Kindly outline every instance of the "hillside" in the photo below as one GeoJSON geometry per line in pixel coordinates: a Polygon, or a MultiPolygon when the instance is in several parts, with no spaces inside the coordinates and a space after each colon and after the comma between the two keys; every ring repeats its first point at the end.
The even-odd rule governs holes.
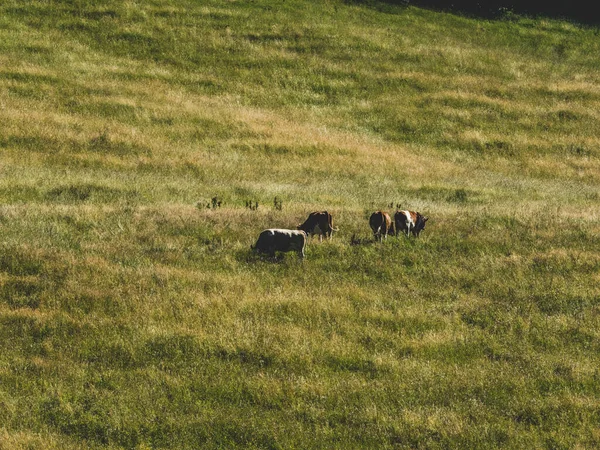
{"type": "Polygon", "coordinates": [[[508,15],[502,20],[488,21],[378,2],[274,0],[239,1],[7,1],[0,5],[0,449],[175,448],[592,448],[600,446],[600,214],[600,74],[598,29],[564,21],[508,15]],[[304,261],[291,254],[260,258],[249,251],[261,230],[272,227],[295,228],[312,210],[330,210],[339,229],[330,242],[309,241],[304,261]],[[367,220],[376,208],[393,212],[397,204],[431,217],[419,239],[400,236],[374,243],[367,220]]]}

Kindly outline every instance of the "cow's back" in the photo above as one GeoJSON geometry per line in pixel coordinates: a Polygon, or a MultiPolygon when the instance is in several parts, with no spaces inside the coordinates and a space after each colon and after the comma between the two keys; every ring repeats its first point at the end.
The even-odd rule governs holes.
{"type": "Polygon", "coordinates": [[[290,245],[292,241],[290,233],[285,233],[280,230],[275,230],[274,237],[274,244],[276,249],[280,251],[285,251],[290,248],[290,245]]]}

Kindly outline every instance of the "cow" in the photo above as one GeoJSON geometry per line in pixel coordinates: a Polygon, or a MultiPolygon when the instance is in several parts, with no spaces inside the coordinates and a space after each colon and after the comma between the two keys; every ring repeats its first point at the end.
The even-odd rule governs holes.
{"type": "Polygon", "coordinates": [[[390,234],[395,235],[394,225],[388,213],[381,211],[376,211],[371,214],[369,221],[370,226],[373,232],[375,239],[381,241],[383,237],[387,239],[387,235],[390,234]]]}
{"type": "Polygon", "coordinates": [[[421,213],[405,210],[395,212],[394,219],[397,234],[403,232],[408,237],[411,233],[414,237],[418,237],[421,231],[425,229],[425,225],[429,218],[424,216],[421,213]]]}
{"type": "Polygon", "coordinates": [[[255,245],[250,248],[257,253],[265,253],[273,257],[276,251],[282,252],[297,251],[300,258],[305,258],[305,253],[304,252],[307,236],[305,232],[301,230],[277,229],[267,229],[261,232],[255,245]]]}
{"type": "Polygon", "coordinates": [[[338,231],[338,228],[333,228],[332,221],[332,215],[326,211],[321,211],[319,212],[311,212],[308,217],[303,223],[298,225],[296,229],[306,232],[310,236],[315,234],[319,234],[319,239],[321,242],[324,237],[331,239],[333,231],[338,231]]]}

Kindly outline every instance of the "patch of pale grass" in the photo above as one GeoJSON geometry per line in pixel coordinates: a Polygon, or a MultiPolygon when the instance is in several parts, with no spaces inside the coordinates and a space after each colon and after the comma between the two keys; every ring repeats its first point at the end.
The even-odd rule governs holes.
{"type": "Polygon", "coordinates": [[[370,138],[357,133],[345,132],[323,126],[319,126],[311,123],[291,121],[279,115],[246,109],[239,117],[246,118],[245,123],[251,124],[251,128],[270,137],[269,142],[280,145],[301,145],[340,149],[356,156],[351,167],[345,165],[346,157],[326,155],[313,163],[324,165],[334,170],[344,163],[343,170],[350,171],[371,167],[376,170],[388,167],[418,176],[425,173],[430,174],[455,172],[460,169],[449,162],[434,159],[422,154],[413,147],[390,144],[376,138],[370,138]]]}
{"type": "Polygon", "coordinates": [[[528,162],[528,172],[537,177],[549,179],[556,178],[565,180],[566,179],[570,180],[579,179],[585,182],[596,184],[600,179],[600,166],[597,161],[575,159],[573,158],[558,159],[554,157],[543,157],[531,158],[528,162]]]}
{"type": "Polygon", "coordinates": [[[19,431],[14,431],[3,427],[0,431],[0,450],[24,450],[34,448],[42,450],[59,450],[63,449],[84,450],[86,445],[67,440],[63,438],[58,438],[52,434],[35,432],[19,431]]]}
{"type": "MultiPolygon", "coordinates": [[[[339,149],[357,156],[356,166],[359,167],[365,164],[398,167],[407,172],[426,173],[448,173],[451,163],[432,158],[410,147],[389,144],[378,139],[351,132],[345,132],[322,125],[316,125],[307,117],[295,119],[286,117],[281,113],[242,105],[230,97],[209,97],[184,95],[183,91],[171,90],[159,90],[159,98],[154,98],[152,107],[168,115],[186,113],[188,117],[204,117],[232,123],[241,123],[258,136],[265,136],[257,142],[266,140],[269,144],[278,146],[312,146],[339,149]]],[[[324,160],[308,161],[334,168],[340,165],[340,160],[345,161],[343,157],[329,156],[325,151],[324,160]]],[[[161,151],[156,147],[168,148],[174,146],[166,142],[155,141],[153,145],[142,140],[160,155],[161,151]]],[[[247,161],[251,165],[253,161],[247,161]]]]}

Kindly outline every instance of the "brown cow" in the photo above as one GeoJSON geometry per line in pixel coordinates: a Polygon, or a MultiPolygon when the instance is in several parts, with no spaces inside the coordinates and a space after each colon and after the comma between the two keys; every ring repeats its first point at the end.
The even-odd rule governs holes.
{"type": "Polygon", "coordinates": [[[418,237],[421,231],[424,230],[426,222],[430,218],[423,216],[422,213],[405,210],[395,212],[394,220],[397,233],[403,232],[408,237],[412,233],[413,237],[418,237]]]}
{"type": "Polygon", "coordinates": [[[309,235],[319,234],[319,239],[321,242],[324,237],[331,239],[333,231],[338,231],[338,228],[333,228],[332,221],[332,215],[326,211],[322,211],[310,213],[304,223],[298,225],[297,229],[305,232],[309,235]]]}
{"type": "Polygon", "coordinates": [[[381,211],[376,211],[370,216],[369,223],[374,235],[375,239],[380,241],[384,238],[387,238],[388,233],[389,234],[395,235],[394,225],[388,213],[381,211]]]}

